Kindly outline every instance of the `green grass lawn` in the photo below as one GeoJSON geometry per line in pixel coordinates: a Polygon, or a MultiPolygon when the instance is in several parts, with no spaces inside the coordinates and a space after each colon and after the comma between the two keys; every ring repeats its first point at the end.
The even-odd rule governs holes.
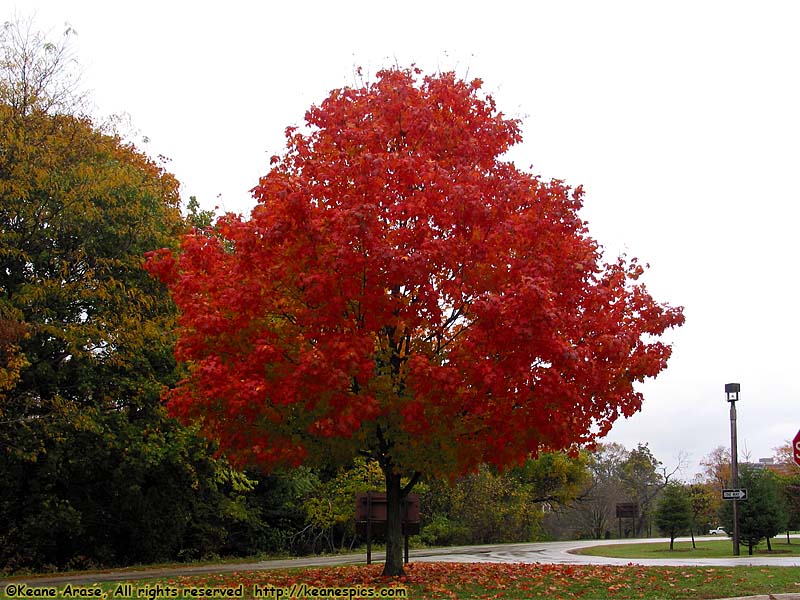
{"type": "Polygon", "coordinates": [[[8,581],[0,584],[0,598],[41,597],[69,598],[94,597],[112,600],[171,598],[269,598],[273,599],[340,597],[405,598],[419,600],[439,598],[462,599],[494,598],[499,599],[581,599],[590,600],[625,599],[706,599],[745,595],[800,592],[799,569],[744,567],[719,568],[701,567],[684,568],[574,565],[414,563],[407,568],[407,576],[388,580],[380,577],[381,565],[316,568],[297,570],[246,572],[109,583],[68,587],[47,588],[54,595],[46,596],[8,581]]]}
{"type": "MultiPolygon", "coordinates": [[[[668,542],[653,543],[601,545],[579,550],[575,553],[586,555],[633,559],[640,558],[729,558],[733,557],[732,541],[728,538],[714,540],[702,539],[696,541],[696,549],[692,548],[691,541],[675,541],[674,550],[670,551],[668,542]]],[[[766,542],[754,547],[754,555],[763,556],[781,556],[800,555],[800,540],[793,540],[792,544],[787,544],[785,539],[776,538],[771,541],[772,547],[772,552],[768,552],[766,542]]],[[[744,556],[748,555],[748,549],[746,545],[740,544],[740,555],[744,556]]]]}

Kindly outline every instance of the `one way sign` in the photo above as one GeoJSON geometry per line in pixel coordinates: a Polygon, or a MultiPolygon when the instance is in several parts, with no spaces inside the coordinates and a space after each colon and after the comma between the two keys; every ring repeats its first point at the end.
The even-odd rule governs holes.
{"type": "Polygon", "coordinates": [[[747,489],[722,489],[722,496],[723,500],[747,500],[747,489]]]}

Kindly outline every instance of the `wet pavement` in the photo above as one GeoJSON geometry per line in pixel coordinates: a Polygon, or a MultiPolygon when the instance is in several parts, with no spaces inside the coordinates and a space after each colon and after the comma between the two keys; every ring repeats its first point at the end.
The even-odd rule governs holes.
{"type": "MultiPolygon", "coordinates": [[[[742,548],[743,553],[740,557],[698,559],[675,557],[677,558],[628,559],[604,557],[576,554],[575,550],[602,545],[613,545],[623,543],[639,543],[656,542],[668,544],[669,538],[654,538],[650,539],[606,540],[596,540],[518,544],[491,546],[476,546],[460,548],[448,548],[440,555],[420,555],[416,560],[423,561],[460,562],[508,562],[564,564],[624,565],[631,564],[646,566],[792,566],[800,567],[800,555],[780,556],[746,555],[746,548],[742,548]]],[[[717,538],[697,537],[697,542],[717,538]]],[[[689,541],[689,538],[679,538],[675,541],[689,541]]]]}

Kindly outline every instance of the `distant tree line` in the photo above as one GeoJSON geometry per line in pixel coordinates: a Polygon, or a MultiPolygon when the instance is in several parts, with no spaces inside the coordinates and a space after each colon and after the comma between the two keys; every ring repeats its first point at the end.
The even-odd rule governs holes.
{"type": "MultiPolygon", "coordinates": [[[[772,539],[785,531],[787,538],[787,543],[791,543],[790,530],[797,530],[800,525],[800,504],[796,498],[800,489],[800,469],[787,458],[791,455],[779,447],[778,452],[779,462],[769,465],[745,463],[740,465],[738,487],[747,490],[747,498],[738,502],[740,543],[746,547],[749,554],[754,554],[755,547],[765,542],[767,553],[772,551],[772,539]]],[[[716,448],[703,462],[705,470],[692,484],[670,483],[665,489],[656,510],[656,519],[659,530],[670,537],[670,549],[677,535],[691,535],[694,545],[694,535],[704,535],[718,523],[730,535],[734,529],[732,501],[722,501],[722,489],[730,486],[730,466],[729,453],[723,448],[716,448]]]]}

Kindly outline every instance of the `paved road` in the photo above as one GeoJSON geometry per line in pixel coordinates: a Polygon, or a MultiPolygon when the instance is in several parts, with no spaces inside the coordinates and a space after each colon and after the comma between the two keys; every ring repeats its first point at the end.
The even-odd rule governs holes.
{"type": "MultiPolygon", "coordinates": [[[[655,538],[647,540],[640,539],[626,540],[552,542],[457,547],[411,550],[410,557],[412,562],[468,562],[578,564],[622,565],[637,564],[648,566],[735,566],[752,565],[761,566],[800,566],[800,556],[778,557],[757,556],[722,559],[620,559],[573,554],[572,550],[599,545],[623,543],[641,543],[650,541],[668,543],[668,538],[655,538]]],[[[101,581],[122,581],[126,580],[243,571],[254,571],[313,566],[327,566],[364,563],[366,559],[364,554],[319,556],[294,559],[269,560],[250,563],[224,564],[145,570],[119,569],[87,574],[30,578],[13,578],[13,582],[22,582],[37,586],[56,586],[68,583],[79,584],[89,584],[101,581]]],[[[384,558],[383,553],[373,553],[374,562],[381,562],[384,558]]]]}
{"type": "MultiPolygon", "coordinates": [[[[654,538],[650,539],[553,542],[457,548],[449,548],[441,555],[432,555],[430,551],[420,551],[417,561],[465,562],[517,562],[530,563],[535,562],[555,564],[581,564],[626,565],[631,563],[648,566],[800,566],[800,555],[783,557],[773,556],[746,556],[746,548],[742,548],[744,555],[737,558],[716,558],[698,559],[685,558],[621,559],[575,554],[571,551],[593,546],[626,543],[636,543],[657,542],[668,544],[669,538],[654,538]]],[[[716,539],[712,537],[700,537],[696,540],[716,539]]],[[[678,538],[678,541],[689,541],[689,538],[678,538]]]]}

